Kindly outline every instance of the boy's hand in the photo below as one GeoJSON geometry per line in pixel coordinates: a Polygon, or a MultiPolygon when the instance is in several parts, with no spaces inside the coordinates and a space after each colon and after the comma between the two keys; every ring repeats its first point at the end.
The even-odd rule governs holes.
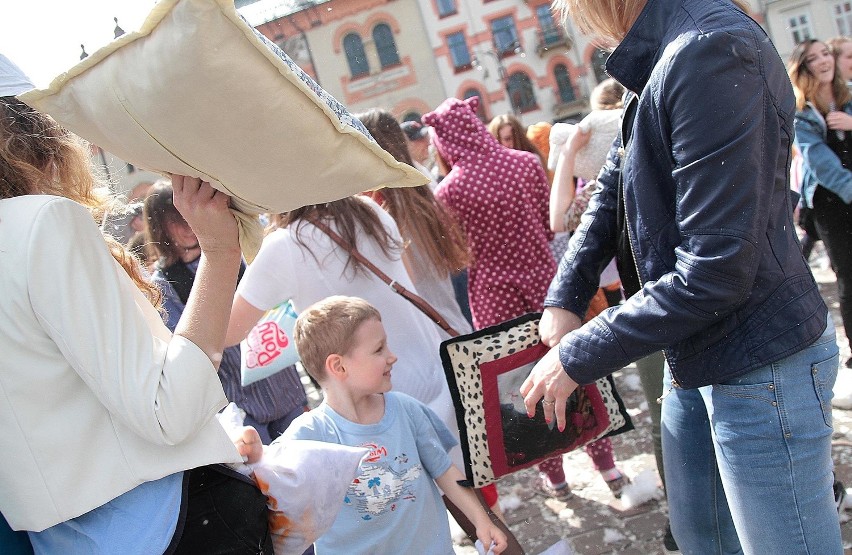
{"type": "Polygon", "coordinates": [[[237,436],[232,436],[232,440],[237,448],[238,452],[245,460],[245,462],[251,464],[259,461],[263,452],[263,446],[262,441],[256,429],[250,426],[242,427],[237,436]]]}
{"type": "Polygon", "coordinates": [[[507,539],[503,531],[489,520],[488,522],[476,527],[476,533],[479,540],[483,546],[484,553],[491,553],[498,554],[503,552],[506,548],[508,544],[507,539]]]}

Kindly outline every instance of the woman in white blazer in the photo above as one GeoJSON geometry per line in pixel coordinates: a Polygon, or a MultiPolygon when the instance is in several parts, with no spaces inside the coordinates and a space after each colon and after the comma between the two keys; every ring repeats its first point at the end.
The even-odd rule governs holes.
{"type": "Polygon", "coordinates": [[[221,355],[240,259],[236,223],[228,208],[228,197],[196,179],[173,176],[175,204],[196,233],[202,254],[194,289],[174,335],[166,328],[156,307],[158,292],[145,278],[137,261],[113,240],[105,240],[97,225],[112,205],[92,173],[87,144],[12,96],[32,87],[20,70],[0,54],[0,354],[0,510],[14,530],[26,530],[36,552],[93,553],[223,552],[219,548],[238,545],[227,553],[271,552],[266,521],[265,497],[251,484],[240,480],[215,463],[236,463],[260,456],[259,439],[252,428],[239,438],[229,438],[213,416],[227,403],[215,370],[221,355]],[[227,506],[237,498],[249,526],[229,532],[227,506]],[[216,514],[203,514],[211,508],[198,500],[219,497],[216,514]],[[257,518],[246,516],[248,510],[257,510],[257,518]],[[207,547],[207,537],[217,545],[207,547]]]}

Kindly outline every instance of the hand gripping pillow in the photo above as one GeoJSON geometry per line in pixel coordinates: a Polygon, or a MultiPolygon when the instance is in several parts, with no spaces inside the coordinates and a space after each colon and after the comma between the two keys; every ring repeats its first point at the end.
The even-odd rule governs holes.
{"type": "MultiPolygon", "coordinates": [[[[160,0],[138,31],[123,36],[56,78],[47,89],[25,92],[19,98],[34,108],[48,114],[71,131],[136,166],[153,171],[199,177],[234,197],[233,207],[242,214],[282,213],[302,206],[340,199],[365,190],[426,184],[426,178],[417,170],[398,162],[376,144],[361,123],[290,60],[286,54],[247,24],[236,12],[233,0],[160,0]]],[[[241,219],[241,242],[246,258],[251,259],[259,247],[261,236],[256,217],[241,219]]]]}

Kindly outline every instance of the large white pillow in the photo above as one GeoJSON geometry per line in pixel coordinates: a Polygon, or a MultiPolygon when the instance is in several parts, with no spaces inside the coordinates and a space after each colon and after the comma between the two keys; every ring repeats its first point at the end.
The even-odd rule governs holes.
{"type": "MultiPolygon", "coordinates": [[[[19,98],[34,108],[47,113],[75,133],[136,166],[153,171],[199,177],[234,197],[234,207],[245,214],[286,212],[301,206],[336,200],[369,189],[426,184],[426,177],[409,166],[398,162],[374,142],[362,124],[290,60],[285,53],[246,23],[236,12],[233,0],[161,0],[153,9],[139,31],[125,35],[56,78],[47,89],[26,92],[19,98]]],[[[243,218],[241,239],[246,257],[252,259],[260,243],[259,228],[250,230],[257,218],[243,218]]]]}

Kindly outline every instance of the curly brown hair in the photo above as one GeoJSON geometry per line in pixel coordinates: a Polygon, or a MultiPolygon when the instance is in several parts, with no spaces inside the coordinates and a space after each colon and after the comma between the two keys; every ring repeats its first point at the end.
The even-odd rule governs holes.
{"type": "MultiPolygon", "coordinates": [[[[38,112],[14,97],[0,97],[0,198],[5,199],[31,194],[43,194],[59,196],[75,201],[88,209],[99,225],[110,214],[122,213],[122,203],[111,194],[104,181],[92,164],[88,143],[65,129],[49,116],[38,112]]],[[[158,288],[145,277],[139,260],[113,237],[105,234],[104,238],[111,253],[137,286],[157,308],[161,305],[162,294],[158,288]]]]}

